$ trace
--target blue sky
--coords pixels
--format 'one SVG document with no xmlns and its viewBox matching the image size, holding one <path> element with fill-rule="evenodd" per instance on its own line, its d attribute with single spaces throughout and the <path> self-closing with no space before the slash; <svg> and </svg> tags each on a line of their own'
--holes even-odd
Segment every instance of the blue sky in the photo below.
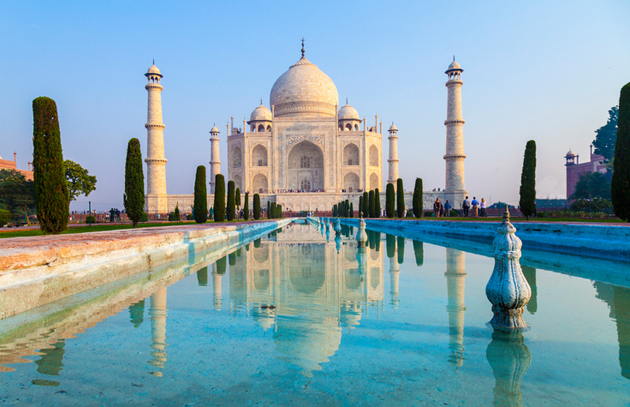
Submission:
<svg viewBox="0 0 630 407">
<path fill-rule="evenodd" d="M 222 169 L 225 173 L 225 125 L 232 114 L 240 126 L 262 99 L 267 107 L 272 84 L 300 55 L 300 38 L 306 38 L 306 56 L 336 82 L 341 104 L 346 98 L 372 124 L 376 113 L 387 127 L 393 120 L 399 129 L 400 174 L 409 190 L 416 177 L 423 177 L 425 188 L 444 187 L 446 93 L 444 72 L 454 55 L 462 66 L 466 187 L 473 196 L 517 203 L 523 152 L 527 140 L 535 139 L 538 147 L 537 187 L 538 197 L 565 197 L 564 155 L 571 147 L 585 162 L 595 129 L 606 123 L 608 109 L 618 103 L 620 88 L 630 80 L 630 1 L 617 1 L 437 2 L 161 2 L 109 2 L 22 1 L 0 3 L 0 156 L 10 159 L 16 150 L 20 169 L 26 167 L 32 153 L 32 99 L 44 95 L 54 98 L 58 106 L 65 158 L 79 162 L 98 178 L 97 190 L 88 197 L 97 209 L 122 208 L 125 151 L 128 140 L 136 136 L 146 148 L 146 72 L 153 58 L 164 75 L 163 103 L 168 193 L 192 193 L 196 166 L 209 163 L 209 130 L 215 122 L 221 131 Z M 88 198 L 79 197 L 72 209 L 86 209 Z"/>
</svg>

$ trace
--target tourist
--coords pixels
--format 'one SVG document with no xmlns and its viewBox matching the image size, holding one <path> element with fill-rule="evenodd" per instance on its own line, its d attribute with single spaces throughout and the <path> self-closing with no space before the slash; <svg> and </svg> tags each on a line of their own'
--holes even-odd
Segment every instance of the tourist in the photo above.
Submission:
<svg viewBox="0 0 630 407">
<path fill-rule="evenodd" d="M 434 203 L 433 208 L 434 213 L 435 217 L 440 217 L 443 207 L 439 197 L 438 197 Z"/>
<path fill-rule="evenodd" d="M 479 201 L 475 199 L 477 198 L 475 197 L 473 197 L 472 204 L 472 217 L 476 218 L 477 216 L 478 218 Z"/>
<path fill-rule="evenodd" d="M 468 196 L 466 196 L 462 206 L 463 208 L 463 216 L 467 217 L 469 213 L 470 203 Z"/>
<path fill-rule="evenodd" d="M 450 215 L 451 206 L 448 200 L 447 199 L 443 206 L 444 208 L 444 215 L 445 217 L 449 217 Z"/>
<path fill-rule="evenodd" d="M 484 198 L 482 198 L 480 206 L 480 216 L 483 217 L 487 217 L 486 208 L 486 202 Z"/>
</svg>

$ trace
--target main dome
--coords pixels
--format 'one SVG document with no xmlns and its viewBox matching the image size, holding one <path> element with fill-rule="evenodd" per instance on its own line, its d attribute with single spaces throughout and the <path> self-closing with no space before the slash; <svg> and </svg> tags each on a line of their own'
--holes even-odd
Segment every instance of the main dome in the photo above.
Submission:
<svg viewBox="0 0 630 407">
<path fill-rule="evenodd" d="M 270 95 L 270 103 L 274 108 L 275 117 L 294 115 L 311 116 L 327 116 L 334 117 L 336 112 L 335 107 L 338 103 L 338 93 L 335 85 L 332 80 L 315 65 L 302 56 L 302 58 L 277 79 L 272 88 Z"/>
</svg>

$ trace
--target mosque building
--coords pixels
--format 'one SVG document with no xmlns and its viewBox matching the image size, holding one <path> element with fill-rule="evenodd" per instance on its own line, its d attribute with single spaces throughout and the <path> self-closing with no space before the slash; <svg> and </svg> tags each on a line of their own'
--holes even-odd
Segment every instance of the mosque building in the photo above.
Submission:
<svg viewBox="0 0 630 407">
<path fill-rule="evenodd" d="M 341 200 L 350 200 L 356 209 L 362 191 L 380 189 L 381 207 L 385 207 L 385 183 L 395 183 L 398 178 L 398 129 L 393 123 L 388 130 L 389 151 L 387 178 L 383 172 L 383 124 L 376 115 L 373 127 L 347 102 L 340 108 L 337 89 L 333 81 L 306 57 L 302 41 L 301 58 L 277 79 L 270 92 L 269 109 L 262 101 L 251 113 L 249 121 L 243 120 L 242 127 L 235 125 L 233 117 L 227 127 L 227 167 L 226 182 L 232 180 L 242 193 L 260 194 L 262 206 L 268 201 L 279 203 L 285 212 L 315 211 L 328 212 Z M 164 140 L 161 103 L 162 75 L 154 64 L 146 75 L 150 82 L 146 86 L 149 95 L 147 128 L 148 136 L 146 209 L 148 213 L 168 213 L 177 205 L 185 212 L 192 204 L 194 195 L 166 195 Z M 454 60 L 446 72 L 448 92 L 446 154 L 446 178 L 444 191 L 424 191 L 424 208 L 431 208 L 436 198 L 447 199 L 457 207 L 467 193 L 464 186 L 463 120 L 461 114 L 461 67 Z M 215 125 L 210 132 L 210 161 L 208 206 L 212 207 L 216 176 L 220 171 L 219 130 Z M 409 191 L 404 195 L 408 209 L 412 207 L 412 184 L 408 184 Z"/>
</svg>

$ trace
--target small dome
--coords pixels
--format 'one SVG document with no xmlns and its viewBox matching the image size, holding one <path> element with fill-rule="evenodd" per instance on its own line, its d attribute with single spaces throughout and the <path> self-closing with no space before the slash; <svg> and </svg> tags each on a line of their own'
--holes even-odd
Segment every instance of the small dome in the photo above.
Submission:
<svg viewBox="0 0 630 407">
<path fill-rule="evenodd" d="M 219 133 L 219 129 L 215 126 L 214 125 L 210 131 L 210 133 Z"/>
<path fill-rule="evenodd" d="M 393 124 L 392 124 L 389 129 L 390 132 L 395 131 L 397 131 L 398 130 L 396 126 Z"/>
<path fill-rule="evenodd" d="M 250 117 L 250 121 L 272 121 L 272 114 L 270 110 L 261 103 L 261 105 L 256 108 L 252 113 Z"/>
<path fill-rule="evenodd" d="M 448 67 L 447 72 L 454 70 L 458 70 L 463 71 L 463 70 L 459 64 L 454 60 L 453 61 Z"/>
<path fill-rule="evenodd" d="M 147 74 L 154 74 L 161 75 L 161 73 L 160 71 L 154 63 L 148 70 Z"/>
<path fill-rule="evenodd" d="M 356 109 L 347 103 L 346 105 L 342 106 L 338 113 L 338 119 L 341 120 L 356 120 L 360 121 L 360 117 Z"/>
<path fill-rule="evenodd" d="M 566 156 L 567 158 L 570 157 L 574 157 L 576 156 L 574 152 L 570 149 Z"/>
</svg>

